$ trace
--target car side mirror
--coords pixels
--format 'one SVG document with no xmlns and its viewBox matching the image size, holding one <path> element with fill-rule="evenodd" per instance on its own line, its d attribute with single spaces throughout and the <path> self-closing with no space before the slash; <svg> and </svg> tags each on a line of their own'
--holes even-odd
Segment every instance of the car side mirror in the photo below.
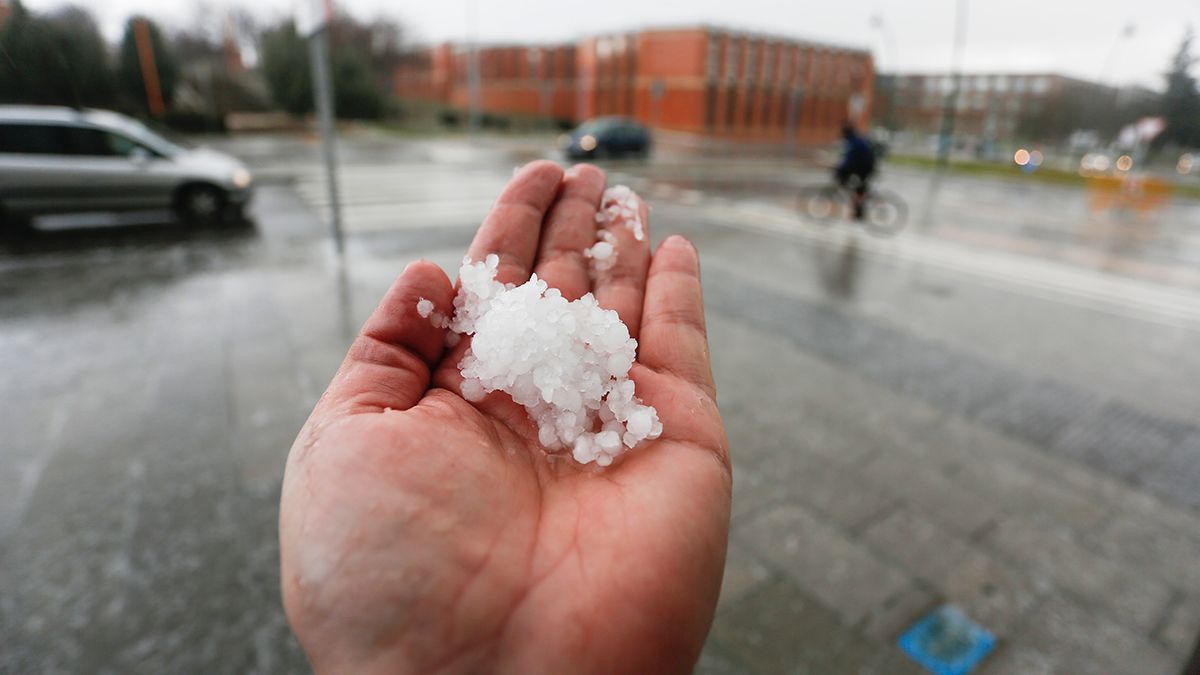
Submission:
<svg viewBox="0 0 1200 675">
<path fill-rule="evenodd" d="M 149 151 L 142 147 L 134 147 L 129 153 L 128 158 L 134 163 L 140 165 L 145 165 L 150 161 L 151 155 Z"/>
</svg>

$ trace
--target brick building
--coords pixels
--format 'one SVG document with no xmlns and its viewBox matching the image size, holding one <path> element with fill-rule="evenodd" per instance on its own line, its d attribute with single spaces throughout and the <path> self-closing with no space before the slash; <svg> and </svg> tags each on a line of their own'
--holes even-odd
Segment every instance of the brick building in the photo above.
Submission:
<svg viewBox="0 0 1200 675">
<path fill-rule="evenodd" d="M 955 135 L 982 139 L 1003 140 L 1024 139 L 1061 140 L 1077 129 L 1111 131 L 1125 122 L 1127 104 L 1133 104 L 1129 91 L 1057 74 L 984 73 L 963 75 L 955 109 Z M 946 97 L 953 91 L 953 76 L 946 74 L 880 75 L 877 84 L 876 122 L 897 130 L 934 134 L 940 133 Z"/>
<path fill-rule="evenodd" d="M 570 45 L 482 46 L 478 54 L 481 107 L 484 113 L 547 117 L 574 122 L 601 115 L 627 115 L 655 127 L 729 137 L 765 140 L 793 138 L 803 143 L 832 140 L 844 120 L 866 121 L 870 108 L 874 76 L 872 57 L 864 51 L 780 37 L 702 28 L 648 30 L 586 38 Z M 463 110 L 470 105 L 469 50 L 461 45 L 444 44 L 411 54 L 395 73 L 395 93 L 399 98 L 434 101 Z"/>
</svg>

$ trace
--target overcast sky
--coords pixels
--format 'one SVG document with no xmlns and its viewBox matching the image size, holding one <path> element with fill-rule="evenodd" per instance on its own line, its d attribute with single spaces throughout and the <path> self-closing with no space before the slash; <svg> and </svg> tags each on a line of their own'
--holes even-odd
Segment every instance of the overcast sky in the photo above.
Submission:
<svg viewBox="0 0 1200 675">
<path fill-rule="evenodd" d="M 697 0 L 605 0 L 593 3 L 564 0 L 341 0 L 338 4 L 363 19 L 381 15 L 401 20 L 420 41 L 462 40 L 468 33 L 468 6 L 475 4 L 479 39 L 486 41 L 555 41 L 644 26 L 666 26 L 705 23 L 870 48 L 882 71 L 939 71 L 947 69 L 952 55 L 955 0 L 870 0 L 858 3 L 841 1 Z M 969 0 L 964 66 L 966 71 L 1049 71 L 1122 84 L 1132 82 L 1161 88 L 1162 75 L 1188 24 L 1200 30 L 1200 0 Z M 79 3 L 91 6 L 111 40 L 119 36 L 122 22 L 130 12 L 142 12 L 168 25 L 184 25 L 196 13 L 196 3 L 186 0 L 108 0 Z M 255 12 L 265 18 L 289 15 L 302 0 L 254 0 Z M 61 0 L 25 0 L 27 8 L 46 9 L 62 4 Z M 234 4 L 224 0 L 207 0 L 207 6 L 217 11 Z M 872 15 L 880 16 L 885 30 L 870 28 Z M 1135 25 L 1132 37 L 1118 39 L 1127 24 Z M 1200 55 L 1200 43 L 1192 52 Z"/>
</svg>

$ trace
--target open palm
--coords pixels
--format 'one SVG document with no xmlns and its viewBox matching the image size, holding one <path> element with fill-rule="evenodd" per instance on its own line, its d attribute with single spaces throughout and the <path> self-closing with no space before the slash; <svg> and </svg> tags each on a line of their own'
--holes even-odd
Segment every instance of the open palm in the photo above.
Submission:
<svg viewBox="0 0 1200 675">
<path fill-rule="evenodd" d="M 606 177 L 592 166 L 578 166 L 565 173 L 551 162 L 534 162 L 513 176 L 468 250 L 472 260 L 499 253 L 499 281 L 521 283 L 533 272 L 571 299 L 592 291 L 603 306 L 617 311 L 640 346 L 631 374 L 640 398 L 657 409 L 665 427 L 659 440 L 643 443 L 611 467 L 580 466 L 566 453 L 549 454 L 538 445 L 536 428 L 506 394 L 497 391 L 474 405 L 460 397 L 457 365 L 470 340 L 444 352 L 444 333 L 416 314 L 417 298 L 429 298 L 443 314 L 452 311 L 453 287 L 439 267 L 425 262 L 412 263 L 400 276 L 364 327 L 339 371 L 301 432 L 288 458 L 280 518 L 283 594 L 290 623 L 319 673 L 468 672 L 559 673 L 688 672 L 696 660 L 711 622 L 724 563 L 731 493 L 729 460 L 709 367 L 697 253 L 685 239 L 669 237 L 651 257 L 649 245 L 617 227 L 617 264 L 591 279 L 581 252 L 595 241 L 595 220 Z"/>
</svg>

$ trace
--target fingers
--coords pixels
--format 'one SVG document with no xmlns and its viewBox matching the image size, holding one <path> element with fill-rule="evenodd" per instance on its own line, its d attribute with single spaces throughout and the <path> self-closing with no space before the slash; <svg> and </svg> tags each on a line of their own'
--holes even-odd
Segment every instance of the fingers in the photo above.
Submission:
<svg viewBox="0 0 1200 675">
<path fill-rule="evenodd" d="M 417 305 L 422 297 L 432 302 L 434 311 L 448 317 L 452 314 L 454 291 L 450 281 L 440 267 L 427 261 L 418 261 L 409 265 L 397 279 L 364 325 L 322 401 L 322 405 L 350 403 L 353 408 L 406 410 L 416 404 L 429 388 L 431 369 L 441 360 L 446 330 L 434 326 L 430 319 L 419 315 Z"/>
<path fill-rule="evenodd" d="M 716 396 L 710 365 L 699 271 L 699 257 L 695 248 L 683 237 L 675 235 L 663 241 L 650 262 L 642 314 L 638 362 L 658 371 L 671 373 L 701 388 L 711 396 Z"/>
<path fill-rule="evenodd" d="M 562 169 L 552 162 L 544 160 L 532 162 L 520 169 L 505 188 L 480 227 L 467 253 L 473 261 L 482 260 L 488 254 L 497 254 L 501 260 L 496 278 L 503 283 L 522 283 L 528 280 L 537 251 L 543 220 L 557 196 L 563 175 Z"/>
<path fill-rule="evenodd" d="M 558 288 L 568 300 L 578 299 L 592 288 L 583 251 L 595 244 L 596 224 L 595 217 L 605 185 L 606 178 L 602 171 L 591 165 L 581 164 L 573 167 L 566 172 L 558 200 L 549 213 L 540 244 L 535 272 L 552 287 Z"/>
<path fill-rule="evenodd" d="M 647 270 L 650 264 L 649 225 L 648 207 L 645 201 L 638 197 L 639 217 L 643 225 L 643 236 L 640 241 L 622 221 L 608 226 L 607 230 L 616 237 L 616 260 L 612 267 L 598 272 L 593 283 L 593 293 L 602 307 L 617 311 L 621 319 L 628 327 L 631 337 L 638 338 L 643 314 L 643 304 L 646 287 Z"/>
</svg>

